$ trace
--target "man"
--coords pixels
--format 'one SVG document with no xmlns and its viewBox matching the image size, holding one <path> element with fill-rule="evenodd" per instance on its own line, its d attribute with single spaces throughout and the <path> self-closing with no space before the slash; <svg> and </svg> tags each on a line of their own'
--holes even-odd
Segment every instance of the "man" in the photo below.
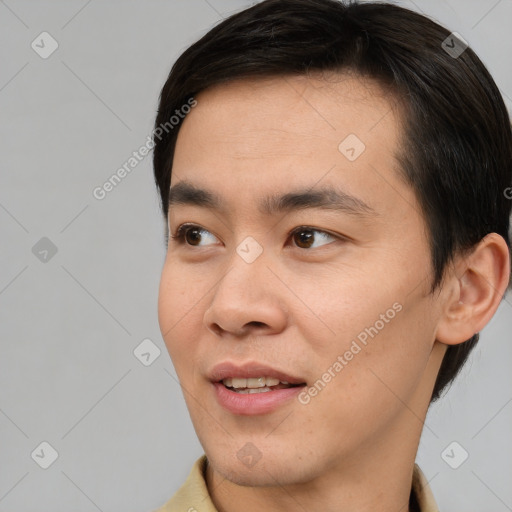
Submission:
<svg viewBox="0 0 512 512">
<path fill-rule="evenodd" d="M 158 322 L 181 384 L 194 427 L 206 454 L 195 463 L 186 483 L 160 511 L 233 511 L 338 510 L 394 512 L 438 510 L 426 480 L 414 462 L 428 406 L 455 377 L 500 303 L 510 281 L 509 196 L 512 178 L 512 135 L 507 112 L 494 81 L 473 51 L 457 36 L 417 13 L 388 4 L 345 4 L 332 0 L 266 0 L 223 21 L 180 56 L 163 88 L 155 128 L 154 172 L 170 237 L 160 285 Z"/>
</svg>

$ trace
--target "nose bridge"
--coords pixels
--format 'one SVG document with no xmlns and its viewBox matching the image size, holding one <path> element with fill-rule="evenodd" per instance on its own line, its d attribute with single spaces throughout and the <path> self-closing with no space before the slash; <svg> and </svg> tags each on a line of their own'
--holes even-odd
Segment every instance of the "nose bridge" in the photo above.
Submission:
<svg viewBox="0 0 512 512">
<path fill-rule="evenodd" d="M 249 235 L 237 246 L 229 262 L 227 270 L 220 279 L 215 287 L 213 296 L 204 316 L 205 326 L 218 334 L 220 330 L 227 331 L 238 334 L 252 327 L 257 327 L 272 331 L 282 329 L 286 321 L 286 313 L 277 291 L 269 281 L 274 274 L 266 267 L 270 264 L 262 245 Z"/>
<path fill-rule="evenodd" d="M 269 264 L 268 258 L 269 252 L 264 250 L 263 243 L 258 242 L 254 237 L 249 235 L 244 238 L 235 248 L 228 262 L 228 270 L 224 275 L 219 283 L 219 288 L 224 286 L 228 289 L 239 289 L 240 293 L 244 293 L 246 298 L 253 296 L 252 292 L 258 293 L 258 289 L 268 277 L 271 274 L 267 267 Z"/>
<path fill-rule="evenodd" d="M 216 299 L 224 300 L 223 294 L 228 296 L 225 298 L 238 299 L 243 303 L 247 304 L 264 300 L 264 296 L 269 296 L 269 293 L 262 293 L 263 290 L 269 291 L 265 284 L 271 274 L 267 267 L 269 263 L 262 246 L 253 237 L 246 237 L 236 248 L 231 257 L 228 266 L 228 270 L 223 276 L 219 282 L 212 302 Z"/>
</svg>

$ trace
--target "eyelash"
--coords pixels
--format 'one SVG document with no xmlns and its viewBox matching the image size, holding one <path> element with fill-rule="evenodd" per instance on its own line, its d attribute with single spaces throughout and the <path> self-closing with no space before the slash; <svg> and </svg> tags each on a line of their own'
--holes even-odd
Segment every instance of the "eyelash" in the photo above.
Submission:
<svg viewBox="0 0 512 512">
<path fill-rule="evenodd" d="M 205 231 L 209 233 L 209 231 L 197 225 L 189 223 L 185 223 L 180 225 L 177 229 L 175 234 L 168 237 L 173 240 L 177 243 L 183 245 L 185 244 L 185 236 L 188 228 L 189 229 L 195 228 L 199 231 Z M 287 239 L 294 234 L 301 231 L 311 231 L 325 234 L 340 241 L 347 241 L 348 239 L 339 235 L 334 235 L 327 231 L 303 225 L 304 226 L 299 226 L 290 231 L 287 236 Z M 299 247 L 297 248 L 305 250 L 304 248 Z M 190 245 L 190 247 L 198 247 L 196 246 Z M 330 245 L 329 243 L 324 245 Z"/>
</svg>

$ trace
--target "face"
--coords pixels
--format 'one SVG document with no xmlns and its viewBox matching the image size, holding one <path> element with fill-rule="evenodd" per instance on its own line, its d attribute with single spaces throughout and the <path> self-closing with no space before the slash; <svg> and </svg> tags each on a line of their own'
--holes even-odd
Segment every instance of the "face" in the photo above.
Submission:
<svg viewBox="0 0 512 512">
<path fill-rule="evenodd" d="M 170 239 L 162 274 L 159 297 L 159 324 L 181 384 L 195 430 L 214 470 L 236 484 L 251 485 L 289 484 L 311 481 L 341 466 L 349 467 L 386 450 L 391 454 L 404 449 L 411 432 L 418 436 L 433 380 L 431 357 L 439 308 L 428 293 L 431 271 L 425 223 L 413 191 L 400 179 L 394 154 L 400 141 L 399 118 L 390 101 L 375 84 L 354 77 L 340 76 L 335 81 L 311 77 L 283 77 L 253 81 L 239 81 L 206 90 L 196 97 L 198 104 L 185 119 L 178 136 L 172 172 L 169 229 L 172 236 L 182 227 L 181 238 Z M 185 184 L 212 194 L 192 194 Z"/>
</svg>

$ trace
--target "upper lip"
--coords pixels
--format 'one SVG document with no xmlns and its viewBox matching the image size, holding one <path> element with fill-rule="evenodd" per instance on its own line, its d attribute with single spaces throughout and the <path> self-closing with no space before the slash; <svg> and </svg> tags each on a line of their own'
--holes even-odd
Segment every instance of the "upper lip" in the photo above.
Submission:
<svg viewBox="0 0 512 512">
<path fill-rule="evenodd" d="M 287 373 L 283 371 L 273 368 L 263 363 L 253 362 L 249 362 L 237 364 L 233 362 L 226 361 L 218 364 L 213 367 L 208 374 L 208 378 L 213 382 L 218 382 L 230 377 L 241 378 L 273 377 L 291 384 L 305 384 L 304 379 Z"/>
</svg>

